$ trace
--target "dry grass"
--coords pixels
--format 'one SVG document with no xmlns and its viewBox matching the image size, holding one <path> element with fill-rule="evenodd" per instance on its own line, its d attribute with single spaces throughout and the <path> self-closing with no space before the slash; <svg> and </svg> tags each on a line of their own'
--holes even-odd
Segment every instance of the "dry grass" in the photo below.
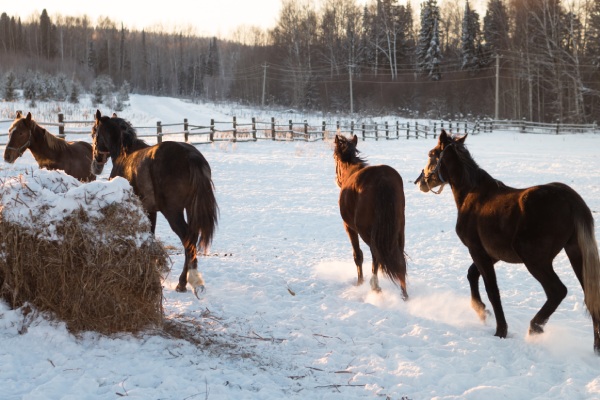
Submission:
<svg viewBox="0 0 600 400">
<path fill-rule="evenodd" d="M 49 312 L 66 323 L 69 330 L 74 333 L 86 330 L 91 330 L 106 334 L 118 332 L 136 332 L 149 327 L 162 327 L 163 321 L 161 276 L 168 268 L 168 257 L 162 245 L 152 238 L 141 244 L 136 242 L 134 234 L 142 229 L 147 232 L 149 228 L 147 222 L 140 222 L 138 215 L 117 204 L 111 204 L 101 210 L 103 218 L 92 220 L 81 210 L 65 219 L 56 228 L 63 240 L 55 241 L 40 238 L 42 231 L 48 227 L 39 226 L 39 234 L 32 233 L 30 228 L 25 229 L 19 225 L 5 221 L 0 213 L 0 284 L 0 294 L 13 308 L 28 303 L 43 312 Z"/>
</svg>

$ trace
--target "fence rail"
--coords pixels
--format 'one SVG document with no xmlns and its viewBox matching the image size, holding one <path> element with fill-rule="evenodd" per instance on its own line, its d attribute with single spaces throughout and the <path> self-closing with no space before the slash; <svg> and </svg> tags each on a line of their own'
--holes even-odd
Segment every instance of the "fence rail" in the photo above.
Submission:
<svg viewBox="0 0 600 400">
<path fill-rule="evenodd" d="M 454 134 L 489 132 L 496 130 L 512 130 L 524 133 L 548 133 L 553 134 L 576 133 L 597 133 L 598 129 L 596 124 L 581 125 L 569 124 L 548 124 L 523 121 L 480 120 L 476 121 L 431 121 L 427 123 L 415 121 L 386 121 L 381 123 L 370 121 L 338 121 L 334 123 L 323 121 L 317 125 L 311 125 L 307 121 L 297 122 L 288 119 L 285 124 L 272 117 L 268 120 L 261 121 L 254 117 L 248 122 L 239 123 L 235 115 L 231 121 L 218 121 L 211 119 L 208 125 L 189 124 L 187 117 L 180 123 L 163 123 L 159 120 L 155 126 L 141 126 L 135 127 L 140 138 L 154 138 L 158 144 L 166 139 L 171 140 L 181 140 L 194 144 L 205 144 L 223 141 L 254 141 L 261 140 L 284 141 L 311 141 L 326 140 L 339 132 L 357 135 L 361 139 L 388 140 L 430 138 L 436 138 L 442 128 Z M 89 135 L 93 121 L 64 120 L 64 114 L 58 114 L 58 122 L 39 122 L 43 127 L 57 127 L 57 135 L 62 138 L 75 135 Z M 0 139 L 9 135 L 6 130 L 0 129 Z M 0 120 L 0 124 L 11 123 L 13 120 Z"/>
</svg>

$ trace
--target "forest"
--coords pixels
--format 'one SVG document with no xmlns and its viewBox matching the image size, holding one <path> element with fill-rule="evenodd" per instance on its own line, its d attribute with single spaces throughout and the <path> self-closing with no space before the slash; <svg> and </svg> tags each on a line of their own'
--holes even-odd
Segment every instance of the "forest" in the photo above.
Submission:
<svg viewBox="0 0 600 400">
<path fill-rule="evenodd" d="M 0 10 L 0 98 L 9 101 L 20 95 L 31 102 L 56 99 L 77 102 L 82 91 L 92 93 L 94 102 L 120 110 L 130 92 L 186 98 L 196 101 L 227 101 L 266 107 L 281 107 L 337 113 L 389 113 L 410 117 L 447 118 L 485 118 L 570 123 L 593 123 L 600 117 L 600 0 L 488 0 L 481 15 L 467 0 L 429 0 L 402 3 L 396 0 L 370 0 L 364 6 L 355 0 L 282 0 L 282 6 L 274 28 L 266 30 L 253 26 L 251 21 L 226 38 L 202 37 L 187 29 L 177 32 L 130 30 L 120 22 L 104 18 L 92 22 L 88 16 L 52 15 L 50 7 L 24 21 Z"/>
</svg>

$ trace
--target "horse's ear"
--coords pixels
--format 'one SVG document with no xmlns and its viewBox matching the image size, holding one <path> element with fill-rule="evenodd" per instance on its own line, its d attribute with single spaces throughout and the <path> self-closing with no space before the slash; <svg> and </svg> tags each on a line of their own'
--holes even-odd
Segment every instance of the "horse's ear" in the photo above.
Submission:
<svg viewBox="0 0 600 400">
<path fill-rule="evenodd" d="M 97 122 L 99 122 L 101 118 L 101 113 L 99 109 L 97 109 L 97 111 L 95 115 L 95 118 Z"/>
<path fill-rule="evenodd" d="M 356 145 L 358 141 L 358 139 L 356 135 L 353 135 L 352 142 L 355 146 Z"/>
<path fill-rule="evenodd" d="M 117 114 L 113 112 L 112 117 L 113 118 L 118 118 Z"/>
<path fill-rule="evenodd" d="M 16 115 L 16 117 L 17 119 L 22 117 L 22 113 L 21 110 L 17 110 Z"/>
<path fill-rule="evenodd" d="M 446 142 L 448 140 L 448 136 L 446 131 L 443 129 L 442 128 L 440 135 L 438 139 L 438 141 L 440 144 Z"/>
<path fill-rule="evenodd" d="M 339 135 L 336 134 L 335 137 L 334 141 L 337 146 L 339 143 Z"/>
<path fill-rule="evenodd" d="M 460 144 L 464 144 L 465 141 L 468 135 L 468 133 L 463 136 L 455 140 Z"/>
<path fill-rule="evenodd" d="M 32 118 L 31 112 L 28 112 L 27 116 L 26 117 L 26 122 L 29 123 L 31 122 Z"/>
</svg>

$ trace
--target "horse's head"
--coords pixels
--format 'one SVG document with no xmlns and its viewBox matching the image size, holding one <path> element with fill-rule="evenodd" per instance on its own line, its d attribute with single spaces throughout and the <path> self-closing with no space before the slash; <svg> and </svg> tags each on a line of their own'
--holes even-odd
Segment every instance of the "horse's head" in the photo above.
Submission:
<svg viewBox="0 0 600 400">
<path fill-rule="evenodd" d="M 427 164 L 419 176 L 414 183 L 419 185 L 419 189 L 423 192 L 427 192 L 431 190 L 433 193 L 440 194 L 444 186 L 447 182 L 447 171 L 443 161 L 443 157 L 447 148 L 451 147 L 456 144 L 463 144 L 467 136 L 467 134 L 459 138 L 454 138 L 442 129 L 437 145 L 429 151 Z M 440 188 L 436 193 L 433 189 L 440 186 Z"/>
<path fill-rule="evenodd" d="M 97 175 L 101 173 L 111 153 L 111 130 L 113 128 L 109 117 L 102 116 L 100 110 L 96 111 L 94 125 L 91 134 L 92 138 L 93 156 L 91 169 L 93 174 Z"/>
<path fill-rule="evenodd" d="M 349 139 L 342 135 L 336 134 L 334 142 L 335 142 L 334 157 L 335 161 L 350 162 L 357 156 L 359 152 L 356 147 L 357 145 L 358 139 L 356 135 Z"/>
<path fill-rule="evenodd" d="M 4 152 L 4 160 L 9 163 L 13 163 L 19 157 L 28 149 L 31 143 L 32 136 L 32 132 L 35 126 L 35 123 L 32 119 L 31 113 L 28 113 L 26 117 L 23 117 L 21 111 L 17 111 L 16 118 L 15 120 L 9 129 L 9 139 Z"/>
</svg>

